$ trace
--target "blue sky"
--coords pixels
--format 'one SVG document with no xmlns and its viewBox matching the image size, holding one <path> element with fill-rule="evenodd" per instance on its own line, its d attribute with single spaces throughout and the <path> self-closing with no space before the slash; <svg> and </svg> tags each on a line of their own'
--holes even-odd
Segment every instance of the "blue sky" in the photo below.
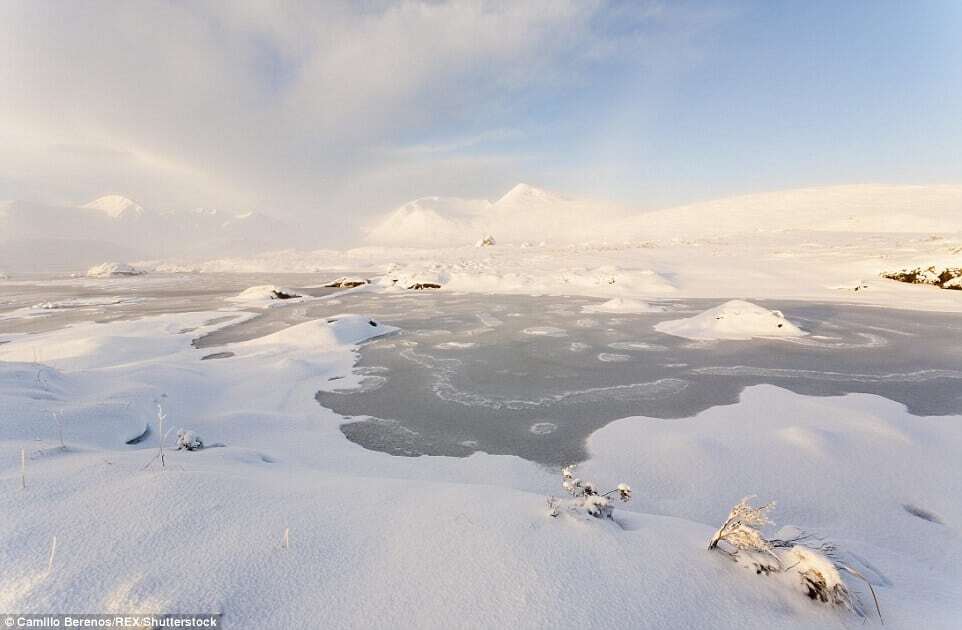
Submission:
<svg viewBox="0 0 962 630">
<path fill-rule="evenodd" d="M 686 62 L 651 68 L 642 59 L 610 61 L 593 78 L 590 86 L 560 107 L 547 103 L 528 112 L 528 124 L 539 133 L 540 149 L 552 167 L 548 179 L 596 193 L 609 190 L 624 200 L 655 204 L 788 187 L 871 181 L 906 183 L 962 183 L 962 3 L 834 2 L 748 2 L 722 5 L 713 21 L 698 33 Z"/>
<path fill-rule="evenodd" d="M 519 180 L 574 195 L 612 199 L 645 208 L 747 192 L 840 183 L 962 183 L 962 3 L 948 0 L 925 2 L 657 2 L 534 0 L 527 2 L 287 2 L 135 2 L 8 2 L 0 5 L 0 172 L 0 199 L 30 198 L 59 203 L 80 202 L 104 192 L 120 192 L 156 208 L 206 206 L 265 211 L 345 237 L 367 219 L 413 197 L 436 194 L 495 198 Z"/>
</svg>

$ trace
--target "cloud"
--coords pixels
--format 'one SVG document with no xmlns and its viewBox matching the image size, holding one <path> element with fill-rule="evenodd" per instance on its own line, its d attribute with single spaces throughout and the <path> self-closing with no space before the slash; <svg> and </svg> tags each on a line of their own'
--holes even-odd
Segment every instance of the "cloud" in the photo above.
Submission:
<svg viewBox="0 0 962 630">
<path fill-rule="evenodd" d="M 663 5 L 593 1 L 535 0 L 521 3 L 470 1 L 438 2 L 295 3 L 229 2 L 13 2 L 0 5 L 0 41 L 6 42 L 0 61 L 0 155 L 0 197 L 40 197 L 77 202 L 107 190 L 124 192 L 150 206 L 213 206 L 260 209 L 314 225 L 336 216 L 345 230 L 411 195 L 502 185 L 521 176 L 508 171 L 526 159 L 523 151 L 500 152 L 499 145 L 523 140 L 531 107 L 577 90 L 602 63 L 639 53 L 639 43 L 649 36 L 644 25 L 665 16 Z M 344 211 L 357 213 L 358 221 L 344 220 Z"/>
</svg>

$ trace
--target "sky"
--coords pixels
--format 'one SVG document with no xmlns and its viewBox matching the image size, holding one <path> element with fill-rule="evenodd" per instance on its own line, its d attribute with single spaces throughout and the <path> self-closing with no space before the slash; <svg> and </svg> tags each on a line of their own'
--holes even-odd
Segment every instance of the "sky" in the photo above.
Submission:
<svg viewBox="0 0 962 630">
<path fill-rule="evenodd" d="M 0 4 L 0 198 L 75 205 L 105 193 L 121 193 L 152 209 L 207 207 L 268 213 L 318 233 L 319 244 L 351 239 L 369 219 L 416 197 L 435 195 L 496 199 L 519 180 L 566 194 L 653 208 L 755 191 L 849 183 L 962 183 L 962 1 L 663 2 L 532 0 L 526 2 L 438 1 L 273 2 L 219 1 L 54 2 L 9 0 Z"/>
</svg>

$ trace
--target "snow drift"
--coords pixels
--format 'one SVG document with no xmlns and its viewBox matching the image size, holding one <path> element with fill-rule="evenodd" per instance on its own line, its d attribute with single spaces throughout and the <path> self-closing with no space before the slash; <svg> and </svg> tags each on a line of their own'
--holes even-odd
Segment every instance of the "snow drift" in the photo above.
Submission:
<svg viewBox="0 0 962 630">
<path fill-rule="evenodd" d="M 602 303 L 587 305 L 582 308 L 582 312 L 587 313 L 635 314 L 655 312 L 660 312 L 665 310 L 664 308 L 656 305 L 652 305 L 646 302 L 635 299 L 623 297 L 617 297 Z"/>
<path fill-rule="evenodd" d="M 228 299 L 229 301 L 241 303 L 268 303 L 275 300 L 284 300 L 303 297 L 291 289 L 274 285 L 258 285 L 246 289 L 236 296 Z"/>
<path fill-rule="evenodd" d="M 654 326 L 659 332 L 695 340 L 746 340 L 758 337 L 795 337 L 807 334 L 785 318 L 780 311 L 767 309 L 743 300 L 732 300 L 689 318 L 660 322 Z"/>
</svg>

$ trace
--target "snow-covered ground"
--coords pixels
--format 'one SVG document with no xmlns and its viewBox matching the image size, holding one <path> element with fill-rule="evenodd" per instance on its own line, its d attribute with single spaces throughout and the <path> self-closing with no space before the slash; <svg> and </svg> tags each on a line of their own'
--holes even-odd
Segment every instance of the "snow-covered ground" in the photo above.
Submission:
<svg viewBox="0 0 962 630">
<path fill-rule="evenodd" d="M 719 356 L 767 342 L 774 361 L 798 346 L 824 353 L 820 370 L 833 379 L 844 373 L 846 352 L 885 352 L 880 330 L 864 330 L 862 346 L 808 333 L 812 323 L 776 313 L 761 300 L 799 300 L 945 312 L 944 336 L 958 335 L 962 292 L 884 280 L 880 273 L 905 268 L 960 265 L 959 189 L 951 187 L 906 190 L 858 187 L 739 199 L 618 220 L 609 233 L 584 220 L 586 204 L 522 186 L 493 204 L 436 199 L 394 214 L 379 226 L 381 243 L 346 251 L 284 251 L 241 259 L 131 262 L 146 277 L 37 280 L 11 275 L 0 303 L 0 568 L 0 612 L 222 612 L 229 627 L 511 627 L 766 628 L 879 627 L 871 594 L 860 580 L 847 581 L 864 605 L 865 617 L 805 597 L 803 588 L 744 567 L 706 546 L 732 506 L 747 494 L 778 502 L 771 518 L 837 544 L 836 556 L 871 582 L 888 628 L 958 628 L 962 615 L 962 415 L 917 416 L 890 398 L 862 393 L 810 396 L 774 386 L 763 373 L 737 396 L 688 418 L 622 417 L 591 433 L 578 474 L 607 490 L 624 481 L 634 489 L 631 503 L 617 503 L 611 520 L 565 511 L 550 517 L 547 496 L 563 496 L 560 472 L 513 455 L 395 457 L 345 439 L 341 414 L 317 404 L 316 393 L 371 387 L 389 375 L 355 369 L 365 342 L 399 353 L 424 341 L 443 361 L 460 362 L 488 332 L 518 313 L 485 311 L 495 294 L 560 296 L 555 321 L 518 321 L 516 342 L 554 344 L 571 350 L 556 363 L 562 378 L 583 355 L 615 377 L 635 352 L 661 356 L 679 342 Z M 432 291 L 479 307 L 471 337 L 398 330 L 369 312 L 343 313 L 352 296 L 395 298 L 444 325 L 450 314 L 416 298 Z M 596 356 L 566 335 L 580 325 L 605 330 L 636 325 L 630 316 L 662 322 Z M 938 379 L 947 397 L 960 372 L 945 367 L 917 374 L 926 358 L 906 353 L 891 387 L 900 393 L 914 377 Z M 411 226 L 443 236 L 448 229 L 466 241 L 445 249 L 415 249 L 404 231 Z M 223 272 L 308 272 L 311 283 L 264 277 L 243 286 Z M 557 436 L 566 428 L 545 418 L 523 428 L 531 438 Z M 360 273 L 371 284 L 313 292 L 341 275 Z M 203 438 L 203 450 L 173 450 L 181 428 Z M 137 208 L 106 201 L 96 210 L 123 217 Z M 261 334 L 236 337 L 220 334 L 241 321 Z M 672 312 L 693 297 L 712 302 L 696 312 Z M 778 209 L 779 224 L 758 225 L 761 208 Z M 212 287 L 201 296 L 182 292 L 192 283 Z M 548 234 L 545 212 L 563 209 Z M 850 374 L 884 386 L 884 375 Z M 830 307 L 818 325 L 833 327 Z M 473 247 L 486 234 L 495 245 Z M 572 232 L 598 238 L 573 242 Z"/>
</svg>

